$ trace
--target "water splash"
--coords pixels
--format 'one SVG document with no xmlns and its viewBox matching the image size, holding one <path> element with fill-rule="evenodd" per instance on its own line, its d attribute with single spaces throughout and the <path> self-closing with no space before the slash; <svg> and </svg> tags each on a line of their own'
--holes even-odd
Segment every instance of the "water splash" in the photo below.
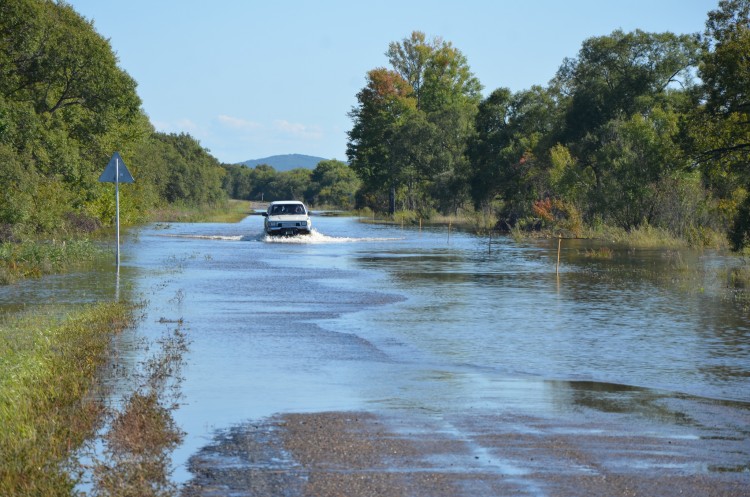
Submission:
<svg viewBox="0 0 750 497">
<path fill-rule="evenodd" d="M 346 243 L 369 242 L 395 241 L 405 239 L 403 238 L 373 237 L 343 237 L 329 236 L 321 233 L 314 229 L 309 235 L 283 236 L 270 236 L 264 233 L 247 235 L 217 235 L 183 234 L 158 234 L 157 236 L 172 238 L 180 238 L 225 241 L 254 241 L 267 243 L 288 244 L 329 244 Z"/>
<path fill-rule="evenodd" d="M 213 240 L 236 241 L 257 240 L 257 237 L 251 237 L 240 235 L 203 235 L 186 233 L 188 234 L 168 234 L 160 233 L 153 236 L 170 238 L 191 239 Z"/>
<path fill-rule="evenodd" d="M 267 243 L 296 244 L 328 244 L 347 243 L 392 241 L 401 240 L 405 238 L 367 237 L 363 238 L 357 237 L 344 237 L 328 236 L 313 229 L 309 235 L 300 235 L 288 237 L 276 237 L 265 235 L 261 235 L 260 241 Z"/>
</svg>

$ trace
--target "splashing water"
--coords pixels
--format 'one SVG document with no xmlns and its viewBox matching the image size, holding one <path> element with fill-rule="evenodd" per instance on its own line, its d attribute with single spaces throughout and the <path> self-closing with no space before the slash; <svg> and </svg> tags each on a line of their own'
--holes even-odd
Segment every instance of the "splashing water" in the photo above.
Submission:
<svg viewBox="0 0 750 497">
<path fill-rule="evenodd" d="M 325 235 L 314 229 L 309 235 L 300 235 L 288 237 L 275 237 L 263 234 L 259 240 L 268 243 L 303 244 L 324 244 L 347 243 L 366 242 L 389 241 L 400 240 L 404 238 L 378 238 L 369 237 L 365 238 L 349 237 L 338 237 Z"/>
<path fill-rule="evenodd" d="M 284 236 L 271 236 L 264 233 L 253 235 L 210 235 L 188 234 L 163 234 L 157 235 L 163 237 L 226 241 L 254 241 L 267 243 L 288 244 L 327 244 L 346 243 L 369 242 L 390 241 L 403 240 L 403 238 L 373 237 L 346 237 L 328 236 L 313 229 L 309 235 Z"/>
</svg>

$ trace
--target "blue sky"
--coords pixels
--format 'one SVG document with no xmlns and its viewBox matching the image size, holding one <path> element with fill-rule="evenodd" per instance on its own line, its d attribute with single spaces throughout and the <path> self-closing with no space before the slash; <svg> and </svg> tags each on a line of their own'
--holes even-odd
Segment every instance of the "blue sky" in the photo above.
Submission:
<svg viewBox="0 0 750 497">
<path fill-rule="evenodd" d="M 68 0 L 78 13 L 93 21 L 97 32 L 109 39 L 122 67 L 136 80 L 145 111 L 158 131 L 189 133 L 222 162 L 232 163 L 279 154 L 296 153 L 346 160 L 346 133 L 352 126 L 347 114 L 356 103 L 356 93 L 364 86 L 367 70 L 388 65 L 384 54 L 390 42 L 403 40 L 415 29 L 448 40 L 465 55 L 472 70 L 484 87 L 484 95 L 502 86 L 517 91 L 548 83 L 565 57 L 575 57 L 584 39 L 610 34 L 613 30 L 686 33 L 702 32 L 708 12 L 715 9 L 719 0 L 484 0 L 442 1 L 380 0 L 376 2 L 325 0 L 312 1 L 188 0 Z"/>
</svg>

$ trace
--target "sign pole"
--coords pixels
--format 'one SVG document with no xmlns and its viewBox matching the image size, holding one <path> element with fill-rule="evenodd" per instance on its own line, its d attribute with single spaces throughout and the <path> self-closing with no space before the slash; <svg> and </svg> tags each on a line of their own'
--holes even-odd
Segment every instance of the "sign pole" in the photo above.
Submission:
<svg viewBox="0 0 750 497">
<path fill-rule="evenodd" d="M 116 158 L 115 190 L 116 196 L 116 264 L 119 269 L 120 263 L 120 227 L 119 204 L 119 158 Z"/>
<path fill-rule="evenodd" d="M 99 182 L 111 182 L 115 184 L 116 210 L 116 265 L 119 272 L 120 258 L 120 224 L 119 191 L 119 183 L 133 183 L 134 180 L 125 163 L 118 152 L 115 151 L 104 171 L 99 178 Z"/>
</svg>

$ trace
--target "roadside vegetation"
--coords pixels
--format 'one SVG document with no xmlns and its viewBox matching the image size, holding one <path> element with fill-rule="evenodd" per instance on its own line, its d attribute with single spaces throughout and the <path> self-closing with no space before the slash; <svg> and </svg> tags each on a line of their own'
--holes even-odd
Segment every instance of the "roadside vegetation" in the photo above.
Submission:
<svg viewBox="0 0 750 497">
<path fill-rule="evenodd" d="M 101 248 L 87 238 L 58 241 L 54 240 L 42 241 L 26 241 L 19 243 L 8 243 L 0 244 L 0 285 L 13 283 L 21 279 L 32 277 L 38 277 L 48 274 L 60 273 L 76 268 L 80 268 L 94 260 L 105 255 Z"/>
<path fill-rule="evenodd" d="M 370 70 L 350 114 L 353 124 L 348 134 L 347 161 L 325 160 L 315 168 L 278 172 L 266 164 L 252 168 L 221 163 L 189 135 L 157 132 L 143 111 L 134 80 L 120 68 L 109 41 L 67 3 L 38 0 L 12 0 L 2 4 L 0 28 L 7 43 L 0 45 L 0 214 L 0 244 L 65 238 L 70 225 L 111 227 L 115 219 L 113 187 L 96 180 L 116 148 L 137 180 L 121 189 L 121 222 L 126 226 L 158 218 L 178 220 L 201 219 L 203 211 L 225 207 L 228 198 L 264 202 L 288 197 L 340 210 L 368 208 L 405 224 L 411 219 L 450 223 L 462 217 L 482 230 L 494 218 L 494 230 L 586 236 L 603 229 L 620 229 L 631 235 L 647 225 L 698 247 L 726 244 L 738 250 L 750 244 L 750 103 L 747 99 L 750 73 L 743 57 L 750 49 L 750 0 L 723 0 L 707 15 L 706 28 L 700 35 L 617 31 L 584 40 L 579 53 L 564 59 L 551 82 L 514 93 L 505 87 L 484 90 L 464 54 L 450 42 L 418 31 L 385 47 L 390 67 Z"/>
<path fill-rule="evenodd" d="M 15 496 L 71 496 L 77 477 L 77 469 L 71 458 L 75 451 L 93 435 L 100 422 L 103 409 L 100 399 L 98 376 L 100 368 L 107 362 L 111 337 L 131 324 L 134 310 L 126 304 L 102 303 L 70 312 L 66 309 L 59 309 L 43 314 L 38 312 L 3 318 L 0 322 L 0 495 Z"/>
<path fill-rule="evenodd" d="M 231 223 L 238 222 L 243 219 L 252 212 L 255 204 L 249 201 L 232 199 L 206 207 L 197 207 L 177 205 L 172 205 L 153 210 L 149 216 L 149 221 L 154 222 L 190 222 L 201 223 L 205 222 L 226 223 Z"/>
<path fill-rule="evenodd" d="M 171 412 L 178 407 L 180 399 L 181 369 L 184 363 L 184 354 L 188 349 L 189 341 L 179 319 L 173 321 L 162 318 L 165 328 L 161 337 L 154 343 L 142 343 L 143 350 L 153 350 L 153 355 L 128 372 L 128 380 L 133 386 L 132 392 L 123 399 L 122 406 L 118 408 L 110 406 L 105 413 L 105 427 L 100 436 L 102 450 L 97 450 L 96 444 L 92 444 L 89 457 L 92 463 L 87 472 L 92 487 L 88 494 L 92 497 L 164 497 L 178 494 L 176 485 L 172 480 L 172 451 L 183 441 L 184 433 L 176 424 Z"/>
<path fill-rule="evenodd" d="M 738 250 L 750 244 L 750 103 L 746 89 L 750 86 L 750 69 L 744 60 L 750 48 L 750 2 L 746 0 L 720 0 L 717 9 L 708 13 L 704 34 L 617 32 L 584 40 L 580 52 L 562 61 L 556 76 L 546 85 L 515 92 L 505 88 L 490 89 L 483 98 L 481 85 L 460 50 L 447 41 L 417 31 L 386 48 L 390 67 L 370 70 L 350 114 L 352 121 L 347 152 L 349 164 L 363 183 L 357 194 L 358 206 L 404 218 L 400 212 L 418 212 L 418 218 L 455 217 L 489 210 L 497 216 L 497 229 L 583 236 L 618 229 L 639 240 L 677 238 L 695 246 L 729 245 Z"/>
</svg>

